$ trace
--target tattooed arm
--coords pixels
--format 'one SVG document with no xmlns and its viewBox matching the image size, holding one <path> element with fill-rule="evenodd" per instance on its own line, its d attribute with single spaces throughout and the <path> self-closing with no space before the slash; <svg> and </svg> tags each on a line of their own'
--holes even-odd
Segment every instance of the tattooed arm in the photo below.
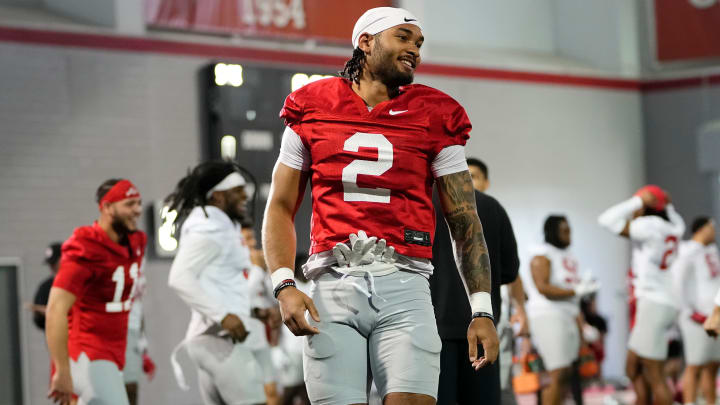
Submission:
<svg viewBox="0 0 720 405">
<path fill-rule="evenodd" d="M 490 293 L 491 287 L 491 276 L 489 256 L 481 224 L 477 212 L 475 196 L 469 172 L 465 171 L 439 177 L 437 186 L 441 204 L 451 235 L 457 267 L 469 293 L 485 292 Z"/>
<path fill-rule="evenodd" d="M 481 298 L 486 312 L 493 312 L 490 304 L 491 276 L 489 255 L 482 228 L 477 212 L 474 192 L 470 175 L 468 171 L 464 171 L 443 176 L 437 179 L 437 186 L 441 205 L 449 228 L 454 250 L 456 263 L 462 280 L 471 297 L 471 307 L 476 311 L 473 304 L 474 298 Z M 469 348 L 469 361 L 476 370 L 497 359 L 499 344 L 496 330 L 491 319 L 484 317 L 476 317 L 471 320 L 467 333 Z M 482 344 L 484 351 L 484 356 L 478 358 L 478 343 Z"/>
</svg>

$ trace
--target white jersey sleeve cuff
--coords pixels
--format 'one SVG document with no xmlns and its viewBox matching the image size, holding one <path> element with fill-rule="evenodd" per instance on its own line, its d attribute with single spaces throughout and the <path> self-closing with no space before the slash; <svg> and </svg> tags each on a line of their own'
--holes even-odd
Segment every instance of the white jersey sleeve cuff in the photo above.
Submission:
<svg viewBox="0 0 720 405">
<path fill-rule="evenodd" d="M 308 171 L 310 167 L 310 157 L 309 152 L 296 132 L 287 126 L 283 134 L 278 161 L 291 168 L 303 171 Z"/>
<path fill-rule="evenodd" d="M 444 148 L 438 153 L 432 163 L 431 169 L 435 178 L 438 178 L 447 175 L 468 170 L 467 161 L 465 155 L 465 147 L 461 145 L 453 145 Z"/>
</svg>

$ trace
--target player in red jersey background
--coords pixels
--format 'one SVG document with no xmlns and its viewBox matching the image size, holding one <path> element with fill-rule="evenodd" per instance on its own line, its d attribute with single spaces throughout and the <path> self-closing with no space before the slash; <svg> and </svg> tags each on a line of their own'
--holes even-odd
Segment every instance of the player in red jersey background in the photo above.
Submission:
<svg viewBox="0 0 720 405">
<path fill-rule="evenodd" d="M 403 8 L 382 7 L 369 10 L 355 24 L 352 40 L 355 53 L 340 76 L 311 83 L 289 95 L 280 114 L 287 124 L 265 214 L 263 244 L 285 325 L 296 335 L 307 335 L 304 345 L 305 378 L 311 402 L 319 404 L 342 404 L 367 403 L 367 377 L 370 373 L 384 404 L 433 404 L 437 395 L 440 345 L 427 279 L 432 272 L 431 258 L 435 219 L 431 196 L 436 183 L 455 247 L 458 266 L 469 293 L 473 317 L 468 330 L 469 365 L 478 368 L 497 359 L 498 341 L 492 318 L 489 257 L 475 205 L 475 200 L 464 152 L 471 126 L 464 109 L 451 97 L 435 89 L 411 83 L 420 60 L 419 49 L 424 40 L 418 19 Z M 311 255 L 303 271 L 313 283 L 312 299 L 296 288 L 292 274 L 296 242 L 293 220 L 308 178 L 312 187 Z M 478 356 L 478 343 L 483 345 L 486 355 Z"/>
<path fill-rule="evenodd" d="M 50 293 L 47 311 L 46 336 L 53 367 L 49 397 L 61 404 L 69 404 L 74 394 L 83 404 L 99 400 L 104 404 L 129 404 L 121 372 L 124 366 L 129 312 L 131 308 L 133 292 L 145 251 L 147 236 L 138 229 L 137 221 L 142 209 L 140 194 L 130 181 L 122 179 L 109 179 L 96 190 L 100 216 L 93 225 L 78 227 L 63 245 L 61 264 Z"/>
</svg>

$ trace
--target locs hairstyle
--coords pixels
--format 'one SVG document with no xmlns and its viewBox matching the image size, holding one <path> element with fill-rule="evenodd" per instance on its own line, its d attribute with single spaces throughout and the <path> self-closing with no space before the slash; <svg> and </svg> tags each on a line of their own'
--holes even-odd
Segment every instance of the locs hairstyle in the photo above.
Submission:
<svg viewBox="0 0 720 405">
<path fill-rule="evenodd" d="M 338 72 L 339 76 L 344 78 L 352 82 L 359 83 L 361 77 L 364 69 L 364 64 L 366 60 L 366 55 L 359 47 L 354 50 L 351 58 L 346 63 L 342 71 Z"/>
<path fill-rule="evenodd" d="M 188 174 L 179 181 L 176 186 L 174 191 L 165 198 L 165 203 L 169 205 L 169 210 L 173 210 L 177 211 L 177 217 L 175 221 L 175 229 L 179 229 L 181 224 L 186 218 L 194 207 L 199 206 L 203 207 L 208 204 L 207 193 L 216 185 L 233 172 L 242 172 L 253 183 L 255 183 L 252 177 L 249 173 L 234 162 L 226 161 L 209 161 L 200 164 L 193 169 L 188 171 Z M 250 199 L 254 202 L 254 196 Z"/>
</svg>

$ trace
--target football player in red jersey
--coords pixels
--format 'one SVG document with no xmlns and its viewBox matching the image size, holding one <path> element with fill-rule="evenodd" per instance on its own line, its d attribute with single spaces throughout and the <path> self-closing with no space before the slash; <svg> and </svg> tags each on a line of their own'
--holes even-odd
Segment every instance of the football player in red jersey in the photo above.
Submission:
<svg viewBox="0 0 720 405">
<path fill-rule="evenodd" d="M 81 402 L 126 405 L 128 400 L 121 372 L 124 366 L 129 312 L 131 308 L 133 292 L 145 251 L 147 236 L 138 229 L 137 222 L 142 210 L 141 195 L 128 179 L 109 179 L 96 190 L 100 216 L 93 225 L 78 227 L 63 245 L 60 267 L 51 289 L 46 316 L 46 336 L 53 368 L 49 397 L 61 404 L 69 404 L 74 396 L 79 397 Z"/>
<path fill-rule="evenodd" d="M 473 188 L 463 149 L 472 127 L 463 108 L 448 95 L 427 86 L 411 84 L 420 59 L 419 50 L 424 40 L 418 19 L 405 9 L 382 7 L 369 10 L 356 22 L 352 39 L 355 50 L 340 76 L 311 83 L 289 95 L 280 114 L 287 124 L 265 214 L 263 244 L 284 322 L 295 335 L 307 335 L 304 346 L 304 368 L 309 397 L 314 404 L 367 404 L 367 377 L 370 373 L 385 404 L 434 404 L 438 387 L 440 343 L 428 283 L 435 220 L 431 196 L 435 182 L 455 246 L 458 265 L 469 293 L 473 317 L 468 329 L 469 366 L 478 368 L 497 359 L 498 341 L 492 318 L 489 257 L 475 203 Z M 296 242 L 293 219 L 309 178 L 312 188 L 311 256 L 303 271 L 313 283 L 311 298 L 295 288 L 292 271 Z M 484 356 L 478 355 L 478 344 L 483 344 Z"/>
</svg>

